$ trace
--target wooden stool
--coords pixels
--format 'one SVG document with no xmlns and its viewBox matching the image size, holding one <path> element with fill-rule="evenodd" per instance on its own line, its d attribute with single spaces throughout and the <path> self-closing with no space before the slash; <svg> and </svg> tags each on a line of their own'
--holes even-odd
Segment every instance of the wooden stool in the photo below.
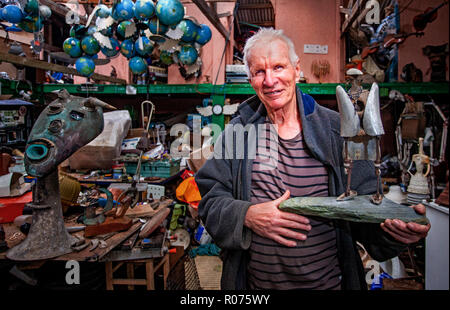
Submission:
<svg viewBox="0 0 450 310">
<path fill-rule="evenodd" d="M 146 285 L 147 290 L 155 290 L 155 286 L 154 277 L 156 271 L 163 267 L 164 290 L 166 288 L 167 282 L 167 278 L 170 270 L 169 259 L 169 255 L 168 253 L 161 258 L 154 258 L 138 260 L 124 261 L 120 262 L 113 268 L 113 262 L 111 261 L 105 262 L 106 276 L 106 290 L 113 290 L 113 285 L 128 285 L 128 290 L 134 290 L 134 285 Z M 146 279 L 134 279 L 134 271 L 135 265 L 140 264 L 145 264 Z M 113 276 L 114 272 L 118 270 L 123 264 L 126 264 L 127 270 L 127 278 L 114 278 Z M 155 268 L 154 264 L 157 263 Z"/>
</svg>

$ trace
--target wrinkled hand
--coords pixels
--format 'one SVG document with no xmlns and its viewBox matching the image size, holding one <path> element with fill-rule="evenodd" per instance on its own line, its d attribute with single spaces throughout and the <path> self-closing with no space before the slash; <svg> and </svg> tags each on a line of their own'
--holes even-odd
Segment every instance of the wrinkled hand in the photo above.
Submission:
<svg viewBox="0 0 450 310">
<path fill-rule="evenodd" d="M 396 219 L 386 219 L 384 223 L 381 223 L 381 227 L 384 231 L 388 233 L 397 240 L 403 243 L 408 244 L 414 243 L 426 237 L 431 226 L 430 224 L 424 225 L 412 222 L 406 223 L 400 220 Z M 426 211 L 424 206 L 421 204 L 419 204 L 411 207 L 418 213 L 424 215 Z"/>
<path fill-rule="evenodd" d="M 307 218 L 297 214 L 282 211 L 278 209 L 279 204 L 290 197 L 290 192 L 286 191 L 282 196 L 275 200 L 253 205 L 249 207 L 245 218 L 244 225 L 250 228 L 254 232 L 261 236 L 271 239 L 285 246 L 295 247 L 297 242 L 283 238 L 286 237 L 293 239 L 302 240 L 306 240 L 306 235 L 288 228 L 293 228 L 306 231 L 310 231 L 311 227 Z"/>
</svg>

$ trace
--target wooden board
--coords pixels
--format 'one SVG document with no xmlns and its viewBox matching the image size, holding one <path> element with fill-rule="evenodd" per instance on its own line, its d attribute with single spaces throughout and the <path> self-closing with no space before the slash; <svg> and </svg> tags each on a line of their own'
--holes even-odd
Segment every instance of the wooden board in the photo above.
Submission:
<svg viewBox="0 0 450 310">
<path fill-rule="evenodd" d="M 73 260 L 80 261 L 99 261 L 112 250 L 140 229 L 143 224 L 140 222 L 136 222 L 126 231 L 116 233 L 106 240 L 107 246 L 106 248 L 102 248 L 98 247 L 92 251 L 90 251 L 92 245 L 91 244 L 86 248 L 81 251 L 69 253 L 52 259 L 52 260 L 63 261 Z M 5 239 L 8 243 L 8 247 L 11 248 L 23 241 L 26 237 L 13 223 L 3 224 L 3 226 L 5 233 Z M 83 239 L 84 236 L 84 231 L 81 231 L 71 234 Z M 0 259 L 6 259 L 6 252 L 2 252 L 0 255 Z M 86 242 L 91 242 L 89 241 L 95 238 L 86 238 Z M 72 223 L 67 226 L 74 226 Z"/>
<path fill-rule="evenodd" d="M 3 61 L 19 65 L 45 70 L 55 71 L 78 76 L 84 76 L 75 69 L 60 65 L 51 63 L 45 61 L 34 59 L 27 57 L 23 57 L 15 55 L 0 51 L 0 61 Z M 96 80 L 107 81 L 113 83 L 122 84 L 126 84 L 125 80 L 95 73 L 94 72 L 90 78 Z"/>
<path fill-rule="evenodd" d="M 126 213 L 126 217 L 127 216 L 131 218 L 142 217 L 151 217 L 155 215 L 156 213 L 172 204 L 175 201 L 171 199 L 167 199 L 160 202 L 158 201 L 160 200 L 155 200 L 158 204 L 155 209 L 152 208 L 150 203 L 145 203 L 137 205 L 133 208 L 129 208 Z"/>
<path fill-rule="evenodd" d="M 141 228 L 142 224 L 141 222 L 137 222 L 132 225 L 130 229 L 126 231 L 117 233 L 108 239 L 106 240 L 107 244 L 107 247 L 103 249 L 99 247 L 92 251 L 88 251 L 91 247 L 90 245 L 85 249 L 79 252 L 74 252 L 57 257 L 55 260 L 61 260 L 65 261 L 69 260 L 86 261 L 99 261 L 112 250 L 136 232 Z M 90 240 L 89 237 L 85 239 Z"/>
</svg>

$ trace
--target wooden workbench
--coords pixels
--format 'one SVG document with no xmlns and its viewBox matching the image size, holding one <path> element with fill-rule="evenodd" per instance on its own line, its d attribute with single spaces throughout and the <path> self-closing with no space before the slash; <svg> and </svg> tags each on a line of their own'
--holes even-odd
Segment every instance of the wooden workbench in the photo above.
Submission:
<svg viewBox="0 0 450 310">
<path fill-rule="evenodd" d="M 143 224 L 138 220 L 126 231 L 118 232 L 106 239 L 107 245 L 105 248 L 98 247 L 90 252 L 91 245 L 80 251 L 67 254 L 50 259 L 53 261 L 68 261 L 70 260 L 105 263 L 105 268 L 106 290 L 112 290 L 115 285 L 127 285 L 129 289 L 134 289 L 134 285 L 145 285 L 148 290 L 155 290 L 155 273 L 162 268 L 164 283 L 164 289 L 166 288 L 167 280 L 170 270 L 169 254 L 167 250 L 168 243 L 164 247 L 147 250 L 137 247 L 130 250 L 125 250 L 115 249 L 123 242 L 138 232 Z M 6 239 L 9 249 L 23 241 L 26 237 L 13 223 L 3 224 Z M 22 262 L 18 262 L 18 265 L 21 270 L 40 268 L 47 260 L 39 260 L 41 261 Z M 134 267 L 145 264 L 145 278 L 141 279 L 135 278 Z M 127 278 L 114 278 L 114 272 L 118 270 L 121 266 L 126 266 L 127 274 Z M 0 254 L 0 260 L 8 260 L 4 251 Z M 80 237 L 84 235 L 83 231 L 71 234 Z M 70 223 L 66 223 L 66 226 L 76 226 Z M 90 238 L 86 238 L 86 242 L 89 242 Z"/>
</svg>

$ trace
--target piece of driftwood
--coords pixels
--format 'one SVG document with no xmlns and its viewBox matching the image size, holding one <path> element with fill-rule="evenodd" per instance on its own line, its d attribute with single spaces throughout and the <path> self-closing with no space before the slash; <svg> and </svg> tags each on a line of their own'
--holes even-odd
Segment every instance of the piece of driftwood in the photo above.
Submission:
<svg viewBox="0 0 450 310">
<path fill-rule="evenodd" d="M 90 237 L 108 233 L 128 230 L 132 225 L 132 220 L 125 216 L 118 218 L 106 217 L 106 220 L 102 223 L 95 225 L 86 225 L 85 232 L 85 237 Z"/>
<path fill-rule="evenodd" d="M 174 202 L 174 200 L 170 199 L 165 199 L 167 200 L 159 201 L 160 200 L 155 201 L 154 205 L 149 203 L 139 204 L 135 206 L 135 207 L 131 209 L 131 208 L 128 209 L 125 215 L 131 218 L 142 217 L 151 217 L 153 216 L 162 209 L 166 208 Z"/>
<path fill-rule="evenodd" d="M 140 238 L 146 238 L 160 225 L 161 225 L 165 218 L 169 215 L 170 211 L 170 209 L 168 208 L 164 208 L 155 214 L 149 221 L 145 223 L 139 235 Z"/>
<path fill-rule="evenodd" d="M 384 197 L 380 205 L 376 205 L 371 202 L 369 195 L 357 196 L 350 200 L 344 201 L 337 201 L 335 197 L 295 197 L 282 202 L 279 206 L 280 210 L 299 214 L 303 215 L 316 216 L 327 218 L 345 220 L 354 222 L 381 223 L 388 219 L 398 219 L 406 222 L 415 222 L 421 224 L 428 224 L 429 220 L 424 216 L 418 214 L 410 207 L 398 204 Z"/>
</svg>

